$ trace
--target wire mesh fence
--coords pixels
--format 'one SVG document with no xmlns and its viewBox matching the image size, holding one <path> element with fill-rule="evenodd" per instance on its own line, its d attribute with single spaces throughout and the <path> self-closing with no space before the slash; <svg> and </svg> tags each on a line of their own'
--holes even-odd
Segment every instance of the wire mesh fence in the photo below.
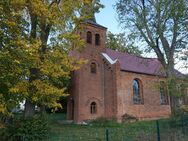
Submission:
<svg viewBox="0 0 188 141">
<path fill-rule="evenodd" d="M 66 129 L 70 131 L 63 130 L 65 131 L 60 130 L 57 133 L 57 130 L 53 132 L 53 130 L 44 141 L 188 141 L 188 117 L 183 117 L 172 119 L 152 121 L 148 123 L 147 122 L 143 122 L 142 124 L 135 123 L 127 124 L 126 123 L 124 127 L 103 127 L 105 128 L 98 127 L 94 125 L 80 126 L 78 127 L 78 131 L 72 130 L 70 129 L 72 128 Z M 23 139 L 23 141 L 27 141 L 25 140 Z"/>
</svg>

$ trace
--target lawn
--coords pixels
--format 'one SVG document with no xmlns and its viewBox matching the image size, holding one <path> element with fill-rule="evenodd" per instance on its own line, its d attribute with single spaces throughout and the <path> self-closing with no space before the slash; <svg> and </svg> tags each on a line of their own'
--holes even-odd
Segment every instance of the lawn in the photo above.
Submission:
<svg viewBox="0 0 188 141">
<path fill-rule="evenodd" d="M 120 124 L 113 121 L 99 120 L 91 123 L 87 125 L 65 124 L 62 124 L 57 121 L 62 120 L 66 117 L 62 114 L 53 114 L 49 116 L 50 122 L 51 131 L 47 140 L 45 141 L 157 141 L 157 132 L 156 121 L 142 121 L 131 123 L 126 123 Z M 188 141 L 186 134 L 188 134 L 186 126 L 181 127 L 183 126 L 176 124 L 175 123 L 175 122 L 168 119 L 164 119 L 166 120 L 161 120 L 159 121 L 160 127 L 160 131 L 161 141 Z"/>
<path fill-rule="evenodd" d="M 102 119 L 91 122 L 90 123 L 86 125 L 70 124 L 65 124 L 66 115 L 64 114 L 48 114 L 46 119 L 46 120 L 50 121 L 49 122 L 50 131 L 46 139 L 42 140 L 45 141 L 159 141 L 158 139 L 158 135 L 159 135 L 157 131 L 156 121 L 155 120 L 151 121 L 140 121 L 129 123 L 118 123 L 113 120 L 109 121 L 109 120 Z M 159 127 L 160 131 L 158 130 L 160 134 L 160 137 L 161 141 L 188 141 L 188 117 L 186 120 L 184 117 L 184 120 L 165 119 L 158 120 L 159 122 Z M 4 125 L 0 125 L 1 128 Z"/>
</svg>

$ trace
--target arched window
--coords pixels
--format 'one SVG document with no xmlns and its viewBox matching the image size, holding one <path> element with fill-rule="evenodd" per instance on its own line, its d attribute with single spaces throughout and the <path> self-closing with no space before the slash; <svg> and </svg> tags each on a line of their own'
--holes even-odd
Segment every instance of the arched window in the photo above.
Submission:
<svg viewBox="0 0 188 141">
<path fill-rule="evenodd" d="M 100 45 L 100 35 L 99 34 L 95 34 L 95 45 Z"/>
<path fill-rule="evenodd" d="M 92 41 L 92 34 L 89 30 L 87 33 L 87 43 L 90 43 L 91 45 Z"/>
<path fill-rule="evenodd" d="M 92 102 L 90 106 L 90 113 L 92 114 L 96 114 L 97 112 L 97 106 L 95 102 Z"/>
<path fill-rule="evenodd" d="M 143 100 L 142 87 L 140 80 L 136 79 L 134 79 L 132 84 L 133 86 L 133 103 L 136 104 L 142 104 L 145 102 Z"/>
<path fill-rule="evenodd" d="M 97 67 L 96 63 L 92 62 L 90 66 L 90 72 L 92 73 L 96 73 L 97 71 Z"/>
<path fill-rule="evenodd" d="M 160 84 L 160 101 L 161 105 L 167 105 L 168 104 L 168 100 L 167 87 L 164 81 L 161 81 Z"/>
</svg>

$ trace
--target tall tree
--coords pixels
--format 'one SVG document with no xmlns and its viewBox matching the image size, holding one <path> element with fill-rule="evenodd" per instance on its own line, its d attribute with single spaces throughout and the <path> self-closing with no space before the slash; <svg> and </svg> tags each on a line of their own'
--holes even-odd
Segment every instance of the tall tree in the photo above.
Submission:
<svg viewBox="0 0 188 141">
<path fill-rule="evenodd" d="M 116 4 L 116 8 L 118 15 L 120 24 L 127 30 L 129 30 L 135 37 L 141 41 L 145 42 L 149 50 L 153 50 L 156 54 L 164 69 L 169 79 L 169 86 L 174 88 L 175 80 L 174 70 L 175 60 L 175 55 L 184 51 L 188 49 L 187 43 L 188 35 L 188 14 L 187 16 L 188 10 L 188 0 L 119 0 Z M 175 105 L 173 98 L 171 96 L 171 106 L 174 107 Z M 184 56 L 184 60 L 188 60 L 188 56 Z M 171 89 L 169 93 L 173 95 L 173 88 L 171 92 Z"/>
<path fill-rule="evenodd" d="M 14 107 L 19 103 L 19 96 L 10 94 L 9 89 L 14 85 L 19 82 L 19 78 L 21 74 L 21 67 L 17 64 L 19 64 L 17 58 L 16 60 L 15 56 L 19 56 L 19 52 L 18 51 L 15 47 L 23 31 L 23 29 L 21 25 L 24 24 L 22 18 L 17 14 L 10 11 L 9 11 L 12 6 L 9 5 L 9 1 L 2 0 L 1 2 L 0 0 L 0 74 L 1 72 L 0 79 L 0 113 L 6 114 L 10 113 L 8 111 Z"/>
<path fill-rule="evenodd" d="M 126 37 L 124 33 L 116 34 L 114 34 L 110 32 L 108 32 L 107 35 L 106 47 L 110 49 L 122 52 L 126 52 L 130 54 L 133 54 L 139 56 L 143 53 L 141 52 L 143 51 L 139 50 L 140 49 L 136 46 L 135 46 L 134 42 L 130 41 L 129 38 Z"/>
<path fill-rule="evenodd" d="M 83 46 L 84 44 L 80 37 L 74 33 L 74 28 L 79 26 L 79 25 L 85 18 L 84 5 L 88 5 L 92 8 L 92 0 L 18 0 L 2 0 L 0 3 L 0 33 L 2 33 L 0 36 L 0 71 L 2 75 L 0 77 L 0 85 L 5 87 L 0 87 L 0 101 L 3 101 L 0 105 L 1 111 L 8 111 L 7 103 L 10 101 L 15 101 L 14 103 L 18 102 L 22 100 L 26 100 L 25 107 L 25 117 L 29 117 L 34 115 L 35 107 L 37 105 L 41 107 L 57 107 L 61 106 L 57 102 L 60 96 L 66 95 L 66 83 L 70 76 L 70 72 L 78 68 L 83 62 L 82 60 L 78 60 L 68 55 L 70 50 Z M 6 88 L 6 90 L 2 89 Z"/>
<path fill-rule="evenodd" d="M 188 10 L 188 0 L 119 0 L 116 4 L 116 8 L 119 18 L 120 23 L 128 30 L 139 38 L 146 43 L 150 50 L 154 50 L 159 60 L 165 69 L 168 76 L 172 76 L 174 68 L 175 60 L 174 62 L 175 57 L 175 53 L 180 52 L 187 47 L 188 29 L 188 18 L 187 14 Z"/>
</svg>

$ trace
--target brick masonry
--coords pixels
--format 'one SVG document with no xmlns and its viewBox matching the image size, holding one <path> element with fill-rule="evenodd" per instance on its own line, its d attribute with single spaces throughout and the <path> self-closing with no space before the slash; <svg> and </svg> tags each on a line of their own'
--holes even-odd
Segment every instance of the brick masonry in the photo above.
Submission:
<svg viewBox="0 0 188 141">
<path fill-rule="evenodd" d="M 157 76 L 124 71 L 121 71 L 119 62 L 118 61 L 114 64 L 111 64 L 100 54 L 106 50 L 105 44 L 106 36 L 106 28 L 88 23 L 82 24 L 82 29 L 78 31 L 82 38 L 86 40 L 86 35 L 87 31 L 92 32 L 92 44 L 86 43 L 86 47 L 80 52 L 82 53 L 74 52 L 73 54 L 80 58 L 83 58 L 89 61 L 78 70 L 74 72 L 73 71 L 71 83 L 70 94 L 68 102 L 68 107 L 67 111 L 68 119 L 73 120 L 78 123 L 84 120 L 96 119 L 101 117 L 106 118 L 115 118 L 119 121 L 121 121 L 124 114 L 128 114 L 136 117 L 140 119 L 146 119 L 166 117 L 170 115 L 171 112 L 170 105 L 160 105 L 160 93 L 156 86 L 161 80 L 166 80 L 164 78 Z M 144 104 L 140 105 L 135 105 L 133 102 L 133 92 L 132 81 L 136 78 L 142 82 L 143 90 Z M 95 101 L 97 110 L 96 114 L 91 114 L 90 109 L 90 104 Z M 97 70 L 96 74 L 90 72 L 90 64 L 93 62 L 97 64 Z M 100 34 L 100 45 L 96 46 L 95 43 L 95 34 Z"/>
</svg>

